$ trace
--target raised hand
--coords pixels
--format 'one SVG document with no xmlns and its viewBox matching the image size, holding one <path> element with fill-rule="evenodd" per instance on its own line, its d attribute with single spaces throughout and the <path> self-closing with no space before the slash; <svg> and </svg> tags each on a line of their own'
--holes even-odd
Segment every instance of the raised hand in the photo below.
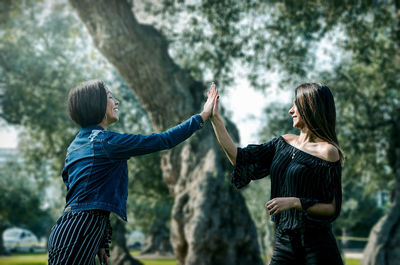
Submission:
<svg viewBox="0 0 400 265">
<path fill-rule="evenodd" d="M 214 82 L 212 82 L 210 89 L 210 91 L 215 91 L 217 95 L 214 100 L 213 105 L 213 107 L 211 119 L 220 117 L 219 116 L 219 96 L 218 91 Z"/>
<path fill-rule="evenodd" d="M 216 136 L 219 143 L 230 161 L 232 165 L 236 166 L 237 147 L 229 135 L 226 129 L 223 121 L 220 116 L 219 109 L 219 101 L 218 90 L 216 89 L 216 85 L 212 82 L 210 89 L 211 93 L 215 93 L 213 104 L 213 112 L 211 118 L 211 122 Z"/>
<path fill-rule="evenodd" d="M 215 84 L 213 83 L 214 84 L 214 88 L 213 89 L 213 84 L 207 94 L 208 97 L 206 102 L 204 105 L 203 110 L 200 114 L 202 117 L 204 122 L 205 121 L 211 117 L 213 111 L 214 103 L 217 97 L 218 97 L 218 93 L 215 87 Z"/>
</svg>

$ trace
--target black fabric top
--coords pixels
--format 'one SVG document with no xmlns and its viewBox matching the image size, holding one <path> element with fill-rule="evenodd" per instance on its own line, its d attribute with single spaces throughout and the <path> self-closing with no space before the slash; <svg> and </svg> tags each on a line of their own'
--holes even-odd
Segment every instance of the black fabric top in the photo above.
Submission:
<svg viewBox="0 0 400 265">
<path fill-rule="evenodd" d="M 252 180 L 260 179 L 270 175 L 271 179 L 271 199 L 278 197 L 297 197 L 304 201 L 316 203 L 331 203 L 334 197 L 336 202 L 336 210 L 334 216 L 327 217 L 311 215 L 305 211 L 300 211 L 295 209 L 291 209 L 272 216 L 272 219 L 278 229 L 297 229 L 306 226 L 327 226 L 339 216 L 340 212 L 342 199 L 341 178 L 341 161 L 331 162 L 320 158 L 303 151 L 287 143 L 281 135 L 266 143 L 259 145 L 249 145 L 245 148 L 238 148 L 237 158 L 231 181 L 234 186 L 239 189 L 245 186 Z"/>
</svg>

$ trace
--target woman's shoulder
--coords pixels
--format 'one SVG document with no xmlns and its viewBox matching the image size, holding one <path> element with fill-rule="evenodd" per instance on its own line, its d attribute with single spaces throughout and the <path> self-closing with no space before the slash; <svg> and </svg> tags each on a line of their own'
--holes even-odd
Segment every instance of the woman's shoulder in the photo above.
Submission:
<svg viewBox="0 0 400 265">
<path fill-rule="evenodd" d="M 327 161 L 331 162 L 335 162 L 339 160 L 340 160 L 339 152 L 337 148 L 333 145 L 327 142 L 319 142 L 318 145 L 317 152 L 318 150 L 318 156 Z"/>
<path fill-rule="evenodd" d="M 291 134 L 285 134 L 280 136 L 284 139 L 283 140 L 289 144 L 290 144 L 295 141 L 297 140 L 298 136 L 299 135 Z"/>
<path fill-rule="evenodd" d="M 314 143 L 312 143 L 307 147 L 300 149 L 304 152 L 328 162 L 336 162 L 340 160 L 339 152 L 337 148 L 333 145 L 328 142 L 322 140 Z M 285 134 L 280 137 L 286 142 L 286 143 L 296 148 L 295 144 L 299 136 L 294 134 Z"/>
</svg>

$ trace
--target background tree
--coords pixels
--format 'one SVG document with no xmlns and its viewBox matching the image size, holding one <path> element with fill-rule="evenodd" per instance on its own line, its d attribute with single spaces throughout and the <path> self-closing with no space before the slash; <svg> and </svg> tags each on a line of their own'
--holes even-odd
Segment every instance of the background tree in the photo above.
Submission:
<svg viewBox="0 0 400 265">
<path fill-rule="evenodd" d="M 15 161 L 9 161 L 0 165 L 0 192 L 1 196 L 0 205 L 0 235 L 4 234 L 3 233 L 5 229 L 15 226 L 19 226 L 31 230 L 38 238 L 42 237 L 46 234 L 48 227 L 52 225 L 53 220 L 50 214 L 44 210 L 41 199 L 43 192 L 33 180 L 31 175 L 24 171 L 19 162 Z M 5 251 L 2 236 L 0 236 L 0 255 L 5 254 Z"/>
<path fill-rule="evenodd" d="M 162 173 L 160 168 L 161 158 L 159 153 L 154 153 L 131 160 L 130 165 L 131 170 L 134 180 L 130 183 L 133 196 L 128 198 L 130 207 L 132 207 L 133 217 L 133 225 L 140 228 L 147 236 L 147 243 L 145 247 L 141 252 L 143 254 L 160 253 L 158 254 L 171 254 L 173 250 L 170 241 L 170 219 L 173 202 L 173 198 L 169 192 L 168 188 L 162 180 Z"/>
</svg>

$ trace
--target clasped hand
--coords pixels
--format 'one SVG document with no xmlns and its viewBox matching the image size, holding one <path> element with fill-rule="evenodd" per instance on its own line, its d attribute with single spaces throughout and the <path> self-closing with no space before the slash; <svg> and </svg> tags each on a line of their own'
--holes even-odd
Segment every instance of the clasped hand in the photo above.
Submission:
<svg viewBox="0 0 400 265">
<path fill-rule="evenodd" d="M 299 209 L 301 209 L 300 202 L 299 198 L 293 197 L 278 197 L 269 201 L 265 204 L 266 212 L 272 215 L 273 214 L 277 214 L 284 211 L 294 208 Z"/>
<path fill-rule="evenodd" d="M 100 248 L 97 254 L 101 265 L 107 265 L 108 263 L 108 257 L 104 248 Z"/>
</svg>

